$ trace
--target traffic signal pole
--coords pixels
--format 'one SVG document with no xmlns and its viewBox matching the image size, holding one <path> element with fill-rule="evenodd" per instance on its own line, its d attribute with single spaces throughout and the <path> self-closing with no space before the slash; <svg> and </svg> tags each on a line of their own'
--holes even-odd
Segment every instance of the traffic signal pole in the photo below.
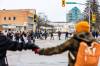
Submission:
<svg viewBox="0 0 100 66">
<path fill-rule="evenodd" d="M 90 7 L 90 1 L 89 4 L 89 12 L 88 10 L 89 18 L 89 22 L 90 28 L 89 32 L 91 29 L 91 22 L 90 24 L 91 19 L 90 21 L 91 18 L 90 15 L 91 17 L 90 12 L 91 8 Z"/>
</svg>

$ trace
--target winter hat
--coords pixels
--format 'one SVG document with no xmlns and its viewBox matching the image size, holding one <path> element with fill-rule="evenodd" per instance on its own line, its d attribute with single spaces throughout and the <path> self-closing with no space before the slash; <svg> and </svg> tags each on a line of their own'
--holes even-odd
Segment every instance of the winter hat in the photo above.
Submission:
<svg viewBox="0 0 100 66">
<path fill-rule="evenodd" d="M 82 21 L 78 22 L 75 26 L 75 28 L 77 33 L 84 32 L 90 32 L 89 28 L 90 30 L 90 26 L 87 21 Z"/>
</svg>

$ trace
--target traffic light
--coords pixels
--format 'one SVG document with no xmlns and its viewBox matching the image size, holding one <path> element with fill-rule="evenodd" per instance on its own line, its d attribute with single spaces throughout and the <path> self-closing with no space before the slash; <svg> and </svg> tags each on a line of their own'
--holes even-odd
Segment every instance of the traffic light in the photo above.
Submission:
<svg viewBox="0 0 100 66">
<path fill-rule="evenodd" d="M 65 0 L 62 0 L 62 7 L 65 7 Z"/>
<path fill-rule="evenodd" d="M 37 16 L 38 15 L 34 14 L 34 22 L 37 22 Z"/>
<path fill-rule="evenodd" d="M 92 23 L 95 23 L 96 21 L 96 14 L 92 13 Z"/>
</svg>

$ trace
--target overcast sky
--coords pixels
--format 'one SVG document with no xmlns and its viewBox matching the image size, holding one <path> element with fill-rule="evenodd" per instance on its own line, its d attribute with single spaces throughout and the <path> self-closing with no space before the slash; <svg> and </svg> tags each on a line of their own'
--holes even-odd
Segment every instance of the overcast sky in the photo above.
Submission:
<svg viewBox="0 0 100 66">
<path fill-rule="evenodd" d="M 66 21 L 66 14 L 71 8 L 77 6 L 82 12 L 84 10 L 85 6 L 83 5 L 70 5 L 66 4 L 66 7 L 62 7 L 61 4 L 61 0 L 0 0 L 0 9 L 36 9 L 38 14 L 40 12 L 41 12 L 45 13 L 48 17 L 49 20 L 54 21 Z M 70 2 L 71 1 L 72 2 L 85 3 L 86 0 L 65 0 Z"/>
</svg>

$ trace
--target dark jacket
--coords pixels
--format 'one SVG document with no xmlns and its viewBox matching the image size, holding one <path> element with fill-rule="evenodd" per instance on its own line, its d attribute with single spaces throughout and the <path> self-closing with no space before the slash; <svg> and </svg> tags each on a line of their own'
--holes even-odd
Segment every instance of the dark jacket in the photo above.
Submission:
<svg viewBox="0 0 100 66">
<path fill-rule="evenodd" d="M 92 41 L 96 41 L 95 40 L 90 33 L 80 33 L 78 34 L 74 34 L 74 36 L 68 40 L 67 40 L 63 43 L 62 44 L 55 47 L 48 48 L 44 49 L 41 49 L 39 54 L 42 55 L 50 55 L 59 54 L 66 51 L 69 51 L 68 55 L 69 61 L 68 66 L 74 66 L 76 58 L 79 46 L 80 42 L 82 41 L 87 42 L 87 43 L 90 47 L 90 45 Z M 73 58 L 74 56 L 75 58 Z M 72 56 L 73 54 L 73 57 Z"/>
<path fill-rule="evenodd" d="M 33 50 L 37 48 L 40 48 L 34 44 L 30 44 L 26 43 L 28 44 L 21 43 L 15 42 L 17 41 L 12 41 L 8 38 L 2 34 L 0 34 L 0 66 L 7 66 L 5 62 L 5 59 L 7 50 L 11 50 L 14 51 L 18 50 L 21 51 L 23 49 L 27 50 L 28 49 L 32 49 Z"/>
</svg>

